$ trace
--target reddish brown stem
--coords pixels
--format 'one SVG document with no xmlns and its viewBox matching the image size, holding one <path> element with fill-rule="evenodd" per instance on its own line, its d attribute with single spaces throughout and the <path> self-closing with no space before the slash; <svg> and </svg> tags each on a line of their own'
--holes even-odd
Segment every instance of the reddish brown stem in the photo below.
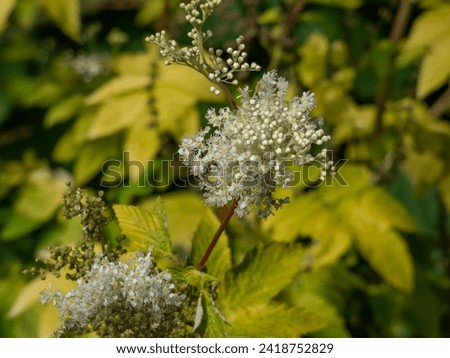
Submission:
<svg viewBox="0 0 450 358">
<path fill-rule="evenodd" d="M 237 200 L 234 200 L 231 205 L 226 216 L 225 217 L 222 222 L 215 234 L 199 263 L 196 265 L 197 270 L 201 271 L 204 267 L 219 239 L 233 215 L 237 206 L 238 202 Z"/>
</svg>

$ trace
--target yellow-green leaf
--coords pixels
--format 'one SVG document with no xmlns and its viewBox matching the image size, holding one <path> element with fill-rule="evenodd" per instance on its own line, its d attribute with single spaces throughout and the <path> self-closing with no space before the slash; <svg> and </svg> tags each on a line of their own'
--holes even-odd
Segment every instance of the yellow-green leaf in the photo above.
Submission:
<svg viewBox="0 0 450 358">
<path fill-rule="evenodd" d="M 187 257 L 191 249 L 192 238 L 204 214 L 205 206 L 201 196 L 189 190 L 183 190 L 170 193 L 164 194 L 163 198 L 167 213 L 168 224 L 171 229 L 171 235 L 173 246 L 180 249 L 179 251 L 185 252 Z M 151 198 L 144 201 L 139 205 L 145 209 L 150 209 L 154 205 L 156 198 Z"/>
<path fill-rule="evenodd" d="M 328 325 L 317 315 L 301 307 L 293 307 L 280 303 L 271 303 L 267 305 L 263 304 L 246 306 L 242 305 L 240 309 L 226 316 L 231 326 L 229 335 L 236 337 L 256 337 L 260 338 L 267 337 L 273 338 L 277 337 L 284 338 L 294 338 L 322 329 Z"/>
<path fill-rule="evenodd" d="M 362 201 L 356 200 L 347 200 L 340 209 L 343 217 L 348 225 L 352 227 L 355 239 L 360 251 L 363 256 L 377 273 L 388 283 L 394 287 L 408 293 L 412 291 L 414 279 L 414 269 L 413 260 L 404 238 L 394 231 L 388 228 L 384 222 L 372 217 L 369 208 L 362 205 Z"/>
<path fill-rule="evenodd" d="M 221 298 L 221 306 L 226 314 L 235 310 L 239 307 L 243 307 L 268 303 L 270 299 L 279 293 L 285 286 L 289 284 L 299 268 L 302 250 L 297 246 L 281 243 L 273 243 L 266 247 L 253 250 L 248 254 L 241 265 L 237 268 L 235 273 L 227 277 L 227 284 L 225 288 L 225 294 Z"/>
<path fill-rule="evenodd" d="M 38 327 L 38 332 L 39 338 L 52 338 L 52 335 L 56 328 L 60 325 L 61 321 L 59 319 L 59 314 L 57 308 L 52 305 L 48 304 L 43 307 L 40 317 Z"/>
<path fill-rule="evenodd" d="M 208 292 L 203 291 L 200 296 L 198 301 L 195 320 L 194 327 L 194 331 L 199 333 L 202 337 L 211 338 L 221 338 L 225 337 L 226 331 L 229 325 L 225 318 L 215 304 L 214 300 Z"/>
<path fill-rule="evenodd" d="M 30 233 L 40 227 L 42 223 L 31 218 L 25 216 L 19 213 L 13 212 L 11 216 L 8 219 L 5 225 L 2 229 L 0 233 L 0 238 L 5 241 L 9 241 L 17 239 L 22 237 Z"/>
<path fill-rule="evenodd" d="M 7 21 L 9 16 L 16 4 L 16 0 L 2 0 L 0 3 L 0 34 L 3 32 L 6 27 Z"/>
<path fill-rule="evenodd" d="M 88 135 L 90 139 L 94 139 L 106 136 L 115 133 L 132 126 L 134 122 L 148 111 L 147 102 L 148 98 L 145 91 L 141 91 L 121 96 L 117 98 L 111 99 L 104 103 L 99 109 L 97 114 L 94 119 L 89 131 Z"/>
<path fill-rule="evenodd" d="M 69 130 L 64 133 L 57 143 L 55 147 L 53 152 L 53 156 L 54 160 L 61 162 L 66 162 L 74 159 L 80 151 L 84 142 L 86 139 L 88 131 L 93 119 L 95 118 L 95 112 L 91 110 L 83 113 L 83 115 L 76 119 L 75 122 Z"/>
<path fill-rule="evenodd" d="M 131 182 L 138 182 L 143 174 L 140 168 L 146 168 L 149 161 L 155 157 L 160 148 L 160 141 L 158 132 L 156 128 L 152 128 L 148 125 L 142 124 L 144 125 L 135 125 L 130 128 L 129 129 L 126 135 L 124 146 L 124 152 L 128 152 L 130 161 L 134 161 L 142 163 L 142 166 L 130 165 L 128 175 Z"/>
<path fill-rule="evenodd" d="M 315 293 L 304 290 L 293 288 L 295 289 L 289 289 L 289 302 L 299 307 L 302 307 L 321 318 L 327 325 L 325 328 L 325 332 L 321 331 L 321 336 L 331 336 L 337 338 L 345 338 L 352 337 L 346 327 L 346 323 L 336 307 L 323 297 Z"/>
<path fill-rule="evenodd" d="M 64 271 L 59 279 L 53 276 L 48 276 L 46 280 L 42 280 L 41 278 L 35 278 L 24 287 L 16 299 L 13 305 L 10 309 L 8 313 L 8 317 L 11 318 L 16 317 L 28 309 L 34 304 L 39 302 L 40 292 L 49 288 L 50 284 L 52 290 L 60 290 L 64 293 L 67 292 L 74 287 L 77 283 L 65 279 L 65 274 Z"/>
<path fill-rule="evenodd" d="M 413 219 L 404 207 L 384 190 L 380 188 L 372 188 L 362 195 L 359 207 L 363 207 L 373 220 L 376 220 L 387 228 L 394 228 L 402 230 L 406 232 L 417 232 L 417 227 Z"/>
<path fill-rule="evenodd" d="M 14 211 L 26 217 L 38 222 L 43 222 L 49 220 L 54 214 L 62 202 L 62 198 L 63 194 L 66 190 L 66 183 L 69 179 L 68 174 L 62 171 L 54 173 L 44 167 L 31 173 L 28 180 L 21 188 L 19 196 L 14 205 Z"/>
<path fill-rule="evenodd" d="M 165 3 L 163 0 L 153 0 L 145 2 L 141 9 L 136 16 L 135 20 L 136 24 L 140 26 L 144 26 L 149 24 L 158 18 L 163 10 L 163 7 Z"/>
<path fill-rule="evenodd" d="M 304 263 L 306 267 L 317 268 L 335 262 L 347 252 L 351 245 L 351 230 L 342 223 L 331 209 L 324 206 L 313 215 L 312 215 L 299 226 L 299 234 L 313 238 L 312 244 L 306 249 L 304 257 Z"/>
<path fill-rule="evenodd" d="M 406 171 L 412 182 L 416 186 L 425 187 L 436 182 L 443 171 L 445 167 L 444 162 L 432 152 L 427 151 L 417 152 L 410 150 L 407 154 L 406 160 L 404 160 L 403 165 L 404 170 Z"/>
<path fill-rule="evenodd" d="M 78 185 L 82 186 L 102 171 L 104 165 L 106 165 L 108 160 L 112 160 L 117 157 L 117 151 L 118 145 L 116 137 L 105 137 L 107 138 L 102 138 L 83 144 L 76 157 L 76 161 L 74 167 L 74 175 L 75 181 Z"/>
<path fill-rule="evenodd" d="M 450 36 L 450 5 L 445 5 L 439 6 L 420 15 L 413 23 L 411 32 L 405 44 L 405 50 L 409 50 L 414 48 L 433 45 L 437 41 Z"/>
<path fill-rule="evenodd" d="M 132 74 L 126 74 L 113 79 L 106 83 L 85 99 L 85 105 L 93 105 L 102 103 L 107 102 L 112 100 L 116 97 L 121 96 L 133 91 L 137 91 L 144 90 L 146 86 L 150 84 L 150 78 L 148 75 Z"/>
<path fill-rule="evenodd" d="M 152 46 L 147 52 L 135 53 L 129 54 L 131 53 L 122 54 L 112 60 L 111 65 L 112 70 L 113 70 L 120 75 L 135 75 L 146 76 L 150 80 L 148 76 L 150 72 L 151 64 L 153 62 L 158 58 L 159 60 L 159 52 L 156 47 Z"/>
<path fill-rule="evenodd" d="M 44 127 L 49 128 L 56 124 L 67 121 L 72 117 L 77 114 L 82 106 L 83 99 L 83 95 L 79 94 L 76 94 L 69 97 L 65 98 L 50 108 L 46 114 L 44 121 Z"/>
<path fill-rule="evenodd" d="M 326 75 L 326 57 L 329 48 L 329 44 L 326 38 L 317 31 L 310 36 L 305 44 L 299 49 L 299 53 L 302 58 L 297 67 L 297 71 L 302 82 L 304 84 L 309 87 L 314 85 Z"/>
<path fill-rule="evenodd" d="M 271 231 L 271 236 L 273 241 L 292 242 L 298 236 L 303 223 L 308 220 L 308 218 L 314 215 L 322 208 L 321 204 L 317 199 L 315 195 L 303 195 L 298 197 L 292 198 L 290 203 L 286 205 L 273 216 L 271 216 L 263 223 L 263 227 Z"/>
<path fill-rule="evenodd" d="M 162 200 L 158 199 L 152 212 L 151 213 L 143 209 L 129 205 L 114 205 L 113 208 L 121 229 L 123 233 L 129 238 L 130 244 L 127 246 L 130 251 L 137 250 L 144 252 L 152 250 L 156 256 L 167 256 L 172 253 L 172 249 L 164 206 Z"/>
<path fill-rule="evenodd" d="M 205 213 L 194 235 L 190 257 L 192 263 L 197 264 L 201 259 L 213 237 L 220 225 L 220 222 L 214 214 L 209 210 L 205 210 Z M 208 273 L 220 280 L 223 280 L 227 271 L 231 268 L 231 253 L 228 244 L 228 235 L 224 232 L 221 236 L 208 261 L 206 267 Z"/>
<path fill-rule="evenodd" d="M 10 191 L 24 180 L 25 180 L 27 170 L 26 165 L 21 162 L 17 161 L 2 161 L 2 169 L 0 172 L 0 200 L 7 196 Z"/>
<path fill-rule="evenodd" d="M 80 40 L 81 23 L 81 19 L 80 6 L 79 0 L 66 0 L 62 1 L 48 0 L 40 0 L 43 7 L 49 16 L 60 28 L 67 36 L 76 41 Z"/>
<path fill-rule="evenodd" d="M 449 58 L 450 50 L 450 32 L 449 30 L 448 37 L 438 42 L 433 43 L 432 47 L 425 57 L 421 66 L 417 86 L 417 96 L 422 99 L 445 84 L 447 84 L 450 78 L 450 62 Z M 450 15 L 448 21 L 450 23 Z"/>
</svg>

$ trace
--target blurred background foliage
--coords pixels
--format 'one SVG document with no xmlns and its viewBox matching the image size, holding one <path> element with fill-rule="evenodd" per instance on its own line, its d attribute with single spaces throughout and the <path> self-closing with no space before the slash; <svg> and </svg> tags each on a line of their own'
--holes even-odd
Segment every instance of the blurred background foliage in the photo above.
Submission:
<svg viewBox="0 0 450 358">
<path fill-rule="evenodd" d="M 231 259 L 235 266 L 255 247 L 275 241 L 295 244 L 299 254 L 288 259 L 300 269 L 280 294 L 278 299 L 316 314 L 324 323 L 310 335 L 332 337 L 450 337 L 450 169 L 450 6 L 445 0 L 225 0 L 208 24 L 215 33 L 214 46 L 227 48 L 240 33 L 245 36 L 250 60 L 262 65 L 263 71 L 274 68 L 292 84 L 292 95 L 308 89 L 315 92 L 318 104 L 314 115 L 323 117 L 332 137 L 333 160 L 350 159 L 338 172 L 348 185 L 339 180 L 316 188 L 300 185 L 289 191 L 293 202 L 262 223 L 254 217 L 232 220 L 228 232 Z M 196 187 L 180 188 L 185 172 L 167 170 L 167 159 L 178 169 L 177 144 L 184 134 L 193 134 L 204 122 L 203 115 L 210 106 L 227 105 L 224 98 L 210 94 L 208 81 L 189 69 L 163 65 L 155 48 L 144 44 L 144 36 L 164 28 L 183 43 L 186 28 L 176 0 L 4 0 L 0 1 L 0 337 L 25 337 L 48 336 L 58 323 L 55 309 L 38 304 L 38 293 L 49 284 L 22 274 L 49 245 L 72 244 L 80 235 L 80 223 L 61 218 L 61 199 L 67 181 L 92 190 L 104 189 L 107 203 L 133 204 L 151 209 L 156 197 L 161 195 L 167 210 L 172 241 L 181 255 L 189 252 L 192 236 L 206 209 Z M 240 83 L 255 84 L 262 74 L 254 73 L 242 78 Z M 102 163 L 115 159 L 115 171 L 102 171 Z M 269 328 L 281 319 L 275 313 L 264 321 Z M 66 280 L 52 279 L 54 287 L 69 288 Z M 109 225 L 108 236 L 119 235 L 116 224 Z M 287 328 L 276 334 L 293 335 Z M 252 325 L 243 319 L 241 325 Z"/>
</svg>

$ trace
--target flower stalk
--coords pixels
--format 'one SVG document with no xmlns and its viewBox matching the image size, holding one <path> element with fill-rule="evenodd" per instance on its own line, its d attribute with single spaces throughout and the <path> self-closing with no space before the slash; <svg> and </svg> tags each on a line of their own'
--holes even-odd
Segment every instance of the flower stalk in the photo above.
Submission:
<svg viewBox="0 0 450 358">
<path fill-rule="evenodd" d="M 227 213 L 222 222 L 211 241 L 203 256 L 199 262 L 196 266 L 196 269 L 200 271 L 204 268 L 211 254 L 219 239 L 232 217 L 238 204 L 238 200 L 233 200 L 233 201 Z"/>
</svg>

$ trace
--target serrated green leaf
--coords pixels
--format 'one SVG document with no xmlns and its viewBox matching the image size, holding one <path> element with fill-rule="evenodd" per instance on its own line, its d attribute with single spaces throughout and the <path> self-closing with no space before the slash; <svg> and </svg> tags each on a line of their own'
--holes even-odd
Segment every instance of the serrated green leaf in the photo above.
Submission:
<svg viewBox="0 0 450 358">
<path fill-rule="evenodd" d="M 167 217 L 171 233 L 172 243 L 174 247 L 180 251 L 184 252 L 186 257 L 188 256 L 191 249 L 192 239 L 197 227 L 203 216 L 205 209 L 205 205 L 200 195 L 188 190 L 183 190 L 170 193 L 164 194 L 164 204 L 167 210 Z M 144 209 L 149 209 L 153 206 L 156 199 L 155 197 L 142 201 L 140 204 Z"/>
<path fill-rule="evenodd" d="M 192 263 L 197 264 L 201 259 L 215 233 L 220 225 L 220 222 L 214 214 L 210 210 L 206 210 L 204 215 L 194 235 L 190 257 Z M 228 244 L 228 238 L 227 233 L 223 232 L 207 263 L 206 267 L 208 273 L 220 280 L 225 279 L 225 274 L 231 267 L 231 253 Z"/>
<path fill-rule="evenodd" d="M 227 314 L 239 307 L 243 307 L 254 305 L 266 304 L 270 299 L 276 295 L 289 283 L 298 270 L 300 263 L 302 250 L 297 246 L 280 243 L 273 243 L 268 246 L 251 251 L 246 257 L 241 265 L 236 268 L 235 272 L 229 274 L 224 296 L 221 297 L 221 306 Z"/>
<path fill-rule="evenodd" d="M 208 338 L 221 338 L 225 337 L 226 330 L 229 328 L 229 325 L 225 318 L 215 304 L 213 299 L 208 292 L 203 291 L 200 297 L 198 302 L 196 314 L 194 327 L 194 331 L 198 333 L 203 337 Z"/>
<path fill-rule="evenodd" d="M 102 138 L 83 144 L 80 150 L 77 154 L 73 172 L 74 172 L 74 178 L 77 185 L 82 186 L 101 172 L 108 161 L 116 158 L 118 154 L 117 152 L 118 144 L 117 142 L 118 138 L 114 137 L 105 137 L 107 138 Z"/>
<path fill-rule="evenodd" d="M 339 313 L 335 306 L 334 306 L 324 298 L 315 293 L 299 290 L 289 290 L 290 298 L 290 303 L 296 306 L 305 308 L 308 311 L 318 316 L 327 324 L 325 328 L 316 333 L 319 336 L 327 337 L 331 336 L 337 338 L 347 338 L 352 336 L 345 326 L 345 320 Z"/>
<path fill-rule="evenodd" d="M 107 102 L 112 100 L 113 98 L 127 94 L 134 91 L 140 91 L 145 90 L 146 86 L 150 84 L 150 78 L 148 75 L 130 74 L 126 74 L 117 77 L 111 80 L 99 88 L 85 99 L 85 105 L 93 105 Z"/>
<path fill-rule="evenodd" d="M 49 16 L 60 28 L 65 34 L 73 40 L 78 41 L 80 40 L 81 24 L 81 14 L 79 0 L 67 0 L 63 1 L 45 0 L 40 0 L 43 7 Z"/>
<path fill-rule="evenodd" d="M 169 256 L 172 252 L 172 248 L 167 223 L 164 206 L 162 200 L 158 199 L 155 204 L 153 211 L 150 213 L 143 209 L 134 206 L 126 205 L 114 205 L 113 208 L 119 223 L 120 228 L 125 235 L 129 238 L 130 242 L 127 248 L 131 251 L 138 250 L 145 252 L 152 250 L 156 256 Z"/>
<path fill-rule="evenodd" d="M 76 115 L 82 106 L 83 99 L 83 95 L 79 94 L 76 94 L 64 99 L 53 106 L 48 110 L 44 119 L 44 127 L 49 128 L 57 124 L 68 120 L 75 115 Z"/>
<path fill-rule="evenodd" d="M 140 91 L 124 95 L 120 97 L 111 99 L 101 105 L 97 113 L 89 130 L 88 136 L 90 139 L 94 139 L 111 135 L 131 126 L 148 111 L 147 104 L 148 97 L 145 91 Z"/>
<path fill-rule="evenodd" d="M 0 3 L 0 34 L 3 32 L 6 27 L 7 21 L 10 14 L 14 8 L 17 0 L 2 0 Z"/>
<path fill-rule="evenodd" d="M 201 292 L 206 286 L 212 282 L 217 282 L 217 278 L 214 277 L 203 272 L 199 271 L 193 266 L 186 267 L 171 267 L 170 271 L 174 278 L 180 281 L 188 284 L 191 286 L 196 287 Z"/>
<path fill-rule="evenodd" d="M 317 315 L 301 307 L 291 307 L 281 303 L 271 303 L 269 304 L 252 305 L 247 307 L 243 305 L 241 309 L 227 316 L 231 326 L 229 335 L 236 337 L 256 337 L 260 338 L 269 337 L 271 338 L 280 337 L 284 338 L 289 337 L 297 337 L 322 329 L 328 325 Z"/>
<path fill-rule="evenodd" d="M 449 59 L 450 47 L 450 31 L 449 29 L 448 37 L 438 42 L 434 42 L 430 50 L 425 57 L 420 69 L 416 92 L 419 98 L 423 98 L 439 88 L 448 82 L 450 77 L 450 63 Z M 450 15 L 448 20 L 450 23 Z"/>
</svg>

